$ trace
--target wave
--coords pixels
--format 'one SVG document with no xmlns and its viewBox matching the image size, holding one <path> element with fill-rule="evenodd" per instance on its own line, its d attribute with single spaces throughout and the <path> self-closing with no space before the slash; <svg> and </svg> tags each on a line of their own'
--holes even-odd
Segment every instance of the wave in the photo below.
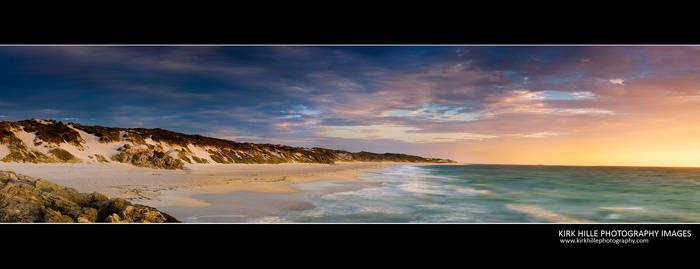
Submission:
<svg viewBox="0 0 700 269">
<path fill-rule="evenodd" d="M 641 207 L 599 207 L 598 209 L 602 210 L 611 211 L 642 211 L 646 210 L 645 208 Z"/>
<path fill-rule="evenodd" d="M 401 195 L 394 190 L 388 187 L 381 186 L 379 187 L 371 187 L 357 190 L 332 193 L 321 196 L 322 199 L 331 200 L 335 200 L 346 199 L 350 197 L 363 198 L 372 199 L 380 197 L 397 197 Z"/>
<path fill-rule="evenodd" d="M 449 194 L 449 193 L 443 190 L 441 190 L 435 187 L 428 183 L 418 181 L 399 185 L 398 187 L 402 190 L 408 192 L 413 193 L 428 194 L 445 195 Z"/>
<path fill-rule="evenodd" d="M 471 194 L 476 194 L 484 196 L 488 196 L 494 194 L 488 190 L 477 189 L 473 188 L 464 188 L 458 187 L 454 189 L 459 192 Z"/>
<path fill-rule="evenodd" d="M 376 173 L 385 176 L 394 176 L 401 179 L 410 178 L 430 179 L 434 179 L 449 180 L 454 178 L 449 176 L 437 175 L 422 167 L 417 165 L 404 165 L 395 167 L 385 170 Z"/>
<path fill-rule="evenodd" d="M 615 213 L 611 214 L 610 214 L 605 217 L 607 219 L 618 219 L 622 218 L 622 216 L 618 214 L 613 214 Z"/>
<path fill-rule="evenodd" d="M 194 216 L 188 217 L 185 219 L 192 220 L 196 220 L 204 218 L 244 218 L 248 216 L 246 215 L 206 215 L 202 216 Z"/>
<path fill-rule="evenodd" d="M 360 207 L 360 212 L 365 213 L 377 214 L 390 215 L 401 214 L 401 212 L 395 210 L 391 210 L 386 208 L 368 207 L 362 207 L 361 209 Z"/>
<path fill-rule="evenodd" d="M 277 216 L 268 216 L 253 222 L 260 223 L 282 223 L 287 222 L 284 218 Z"/>
<path fill-rule="evenodd" d="M 582 219 L 578 219 L 565 216 L 559 214 L 554 212 L 549 211 L 539 207 L 532 205 L 506 204 L 506 207 L 513 210 L 532 216 L 538 218 L 553 222 L 576 223 L 587 223 L 591 221 Z"/>
</svg>

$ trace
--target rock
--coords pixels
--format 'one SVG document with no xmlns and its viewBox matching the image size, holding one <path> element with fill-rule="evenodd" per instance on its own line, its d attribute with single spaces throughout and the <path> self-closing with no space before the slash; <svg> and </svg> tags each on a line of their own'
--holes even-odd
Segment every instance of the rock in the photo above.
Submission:
<svg viewBox="0 0 700 269">
<path fill-rule="evenodd" d="M 153 208 L 148 207 L 140 205 L 133 206 L 128 204 L 119 214 L 121 219 L 131 222 L 138 221 L 150 223 L 159 223 L 166 222 L 168 218 L 163 214 Z"/>
<path fill-rule="evenodd" d="M 98 210 L 94 208 L 88 207 L 83 207 L 78 210 L 72 210 L 68 212 L 68 216 L 69 215 L 74 219 L 78 221 L 82 219 L 88 222 L 94 222 L 98 221 Z"/>
<path fill-rule="evenodd" d="M 102 194 L 97 192 L 93 192 L 87 196 L 88 201 L 91 203 L 95 203 L 107 200 L 109 199 L 108 197 Z"/>
<path fill-rule="evenodd" d="M 112 223 L 128 223 L 128 221 L 124 220 L 120 220 L 120 218 L 118 214 L 115 213 L 109 216 L 105 219 L 105 222 Z"/>
<path fill-rule="evenodd" d="M 95 203 L 94 205 L 99 209 L 97 218 L 104 220 L 109 216 L 115 213 L 120 212 L 130 203 L 124 199 L 120 198 L 116 198 Z"/>
<path fill-rule="evenodd" d="M 175 218 L 154 208 L 142 205 L 134 205 L 123 199 L 117 198 L 98 203 L 100 210 L 98 214 L 98 219 L 102 219 L 106 222 L 138 222 L 151 223 L 174 222 L 178 222 Z"/>
<path fill-rule="evenodd" d="M 65 200 L 70 201 L 76 203 L 84 204 L 89 200 L 86 194 L 79 193 L 76 189 L 72 188 L 65 187 L 51 182 L 49 182 L 43 179 L 37 179 L 35 183 L 35 188 L 42 190 L 40 191 L 48 192 L 61 197 L 65 198 Z"/>
<path fill-rule="evenodd" d="M 167 156 L 164 160 L 164 168 L 169 169 L 183 169 L 184 167 L 184 162 L 181 161 L 181 160 L 173 158 L 169 156 Z"/>
<path fill-rule="evenodd" d="M 64 223 L 79 222 L 146 222 L 151 223 L 180 222 L 173 217 L 154 208 L 138 204 L 134 205 L 122 198 L 110 199 L 104 195 L 96 192 L 89 194 L 81 193 L 74 189 L 63 186 L 41 179 L 35 180 L 25 176 L 6 171 L 0 171 L 0 222 L 60 222 Z"/>
<path fill-rule="evenodd" d="M 7 181 L 8 180 L 16 180 L 18 179 L 17 175 L 13 172 L 5 171 L 0 171 L 0 181 L 1 179 L 3 183 Z"/>
<path fill-rule="evenodd" d="M 49 208 L 50 209 L 46 209 L 46 211 L 44 214 L 44 222 L 51 223 L 70 223 L 74 222 L 73 219 L 68 216 L 62 215 L 61 212 L 53 210 Z"/>
<path fill-rule="evenodd" d="M 112 156 L 112 160 L 124 163 L 130 163 L 133 165 L 140 167 L 171 169 L 184 169 L 184 161 L 169 156 L 162 148 L 149 145 L 146 148 L 142 147 L 136 148 L 125 145 L 117 150 L 120 152 Z"/>
<path fill-rule="evenodd" d="M 123 163 L 127 163 L 129 160 L 130 155 L 124 152 L 121 152 L 112 156 L 112 160 L 115 161 Z"/>
</svg>

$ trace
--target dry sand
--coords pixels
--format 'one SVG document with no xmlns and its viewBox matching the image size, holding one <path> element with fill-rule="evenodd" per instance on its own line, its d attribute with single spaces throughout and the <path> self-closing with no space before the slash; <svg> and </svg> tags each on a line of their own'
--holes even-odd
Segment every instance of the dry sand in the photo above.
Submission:
<svg viewBox="0 0 700 269">
<path fill-rule="evenodd" d="M 287 184 L 310 182 L 322 180 L 357 180 L 361 172 L 372 169 L 378 169 L 399 163 L 340 162 L 334 165 L 297 163 L 281 164 L 224 164 L 187 165 L 184 170 L 169 170 L 141 168 L 125 164 L 90 165 L 86 164 L 36 164 L 0 163 L 0 169 L 14 172 L 36 178 L 43 178 L 58 184 L 75 188 L 81 192 L 100 192 L 110 197 L 119 197 L 158 208 L 165 207 L 204 207 L 210 205 L 206 201 L 191 197 L 196 194 L 216 194 L 233 192 L 290 193 L 299 191 Z"/>
</svg>

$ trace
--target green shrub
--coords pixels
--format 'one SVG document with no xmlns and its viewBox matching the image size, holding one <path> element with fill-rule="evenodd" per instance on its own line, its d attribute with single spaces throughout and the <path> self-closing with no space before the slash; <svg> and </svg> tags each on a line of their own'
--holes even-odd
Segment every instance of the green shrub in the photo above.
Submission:
<svg viewBox="0 0 700 269">
<path fill-rule="evenodd" d="M 196 156 L 191 156 L 194 161 L 201 164 L 205 164 L 208 163 L 208 160 L 204 159 L 201 159 Z"/>
<path fill-rule="evenodd" d="M 108 160 L 103 156 L 99 154 L 95 154 L 95 156 L 98 161 L 98 162 L 105 163 L 109 163 L 109 160 Z"/>
<path fill-rule="evenodd" d="M 191 164 L 192 163 L 190 159 L 191 158 L 188 158 L 185 151 L 183 150 L 178 150 L 178 154 L 179 158 Z"/>
<path fill-rule="evenodd" d="M 231 163 L 231 162 L 224 160 L 223 156 L 220 155 L 222 154 L 212 154 L 210 156 L 212 160 L 218 163 L 226 164 Z"/>
<path fill-rule="evenodd" d="M 59 148 L 55 148 L 48 151 L 53 155 L 59 160 L 63 162 L 67 162 L 74 163 L 80 162 L 80 160 L 73 155 L 67 151 Z"/>
</svg>

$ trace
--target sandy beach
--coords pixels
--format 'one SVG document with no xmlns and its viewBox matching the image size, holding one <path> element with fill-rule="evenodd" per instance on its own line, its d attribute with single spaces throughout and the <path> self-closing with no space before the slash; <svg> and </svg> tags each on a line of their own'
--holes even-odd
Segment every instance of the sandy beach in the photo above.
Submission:
<svg viewBox="0 0 700 269">
<path fill-rule="evenodd" d="M 288 184 L 312 182 L 322 180 L 357 180 L 362 171 L 381 168 L 398 163 L 340 162 L 332 165 L 303 163 L 267 164 L 187 165 L 184 170 L 170 170 L 142 168 L 124 164 L 95 165 L 79 164 L 44 164 L 0 163 L 0 170 L 12 171 L 32 177 L 45 179 L 63 185 L 75 188 L 81 192 L 100 192 L 110 197 L 118 197 L 157 208 L 168 207 L 201 207 L 210 206 L 208 202 L 192 197 L 198 194 L 220 194 L 234 192 L 275 193 L 294 193 L 299 191 Z"/>
</svg>

